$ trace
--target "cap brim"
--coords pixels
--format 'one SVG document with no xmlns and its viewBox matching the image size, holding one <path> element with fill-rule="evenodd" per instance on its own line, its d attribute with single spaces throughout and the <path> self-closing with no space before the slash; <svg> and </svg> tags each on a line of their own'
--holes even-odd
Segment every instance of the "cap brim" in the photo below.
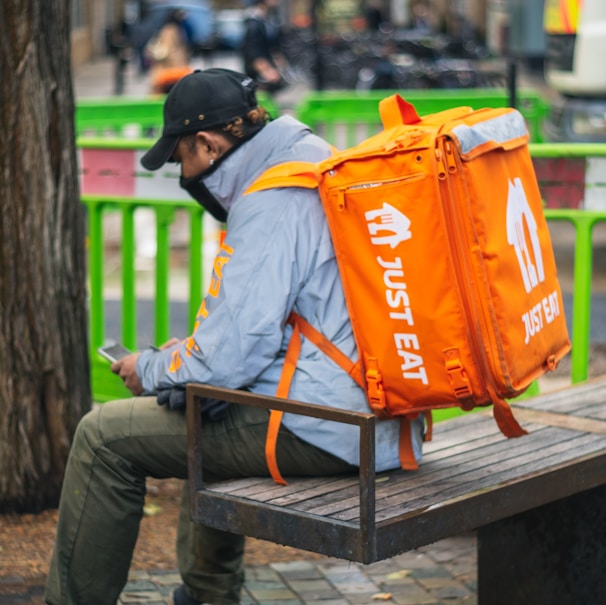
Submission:
<svg viewBox="0 0 606 605">
<path fill-rule="evenodd" d="M 153 171 L 162 167 L 172 157 L 180 137 L 172 137 L 162 136 L 147 152 L 140 160 L 143 167 L 148 170 Z"/>
</svg>

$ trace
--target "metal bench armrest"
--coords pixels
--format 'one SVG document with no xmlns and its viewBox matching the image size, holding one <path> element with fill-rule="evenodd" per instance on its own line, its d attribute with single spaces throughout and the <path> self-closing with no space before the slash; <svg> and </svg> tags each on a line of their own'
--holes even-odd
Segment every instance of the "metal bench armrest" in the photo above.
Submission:
<svg viewBox="0 0 606 605">
<path fill-rule="evenodd" d="M 188 450 L 188 462 L 190 486 L 190 501 L 194 501 L 198 492 L 206 490 L 203 477 L 202 426 L 202 416 L 200 412 L 200 404 L 203 397 L 228 402 L 297 414 L 359 426 L 360 434 L 359 493 L 360 497 L 360 529 L 363 535 L 374 535 L 375 515 L 375 429 L 376 417 L 371 413 L 363 413 L 344 410 L 315 404 L 252 393 L 247 391 L 227 389 L 198 384 L 188 384 L 186 390 L 187 402 Z"/>
</svg>

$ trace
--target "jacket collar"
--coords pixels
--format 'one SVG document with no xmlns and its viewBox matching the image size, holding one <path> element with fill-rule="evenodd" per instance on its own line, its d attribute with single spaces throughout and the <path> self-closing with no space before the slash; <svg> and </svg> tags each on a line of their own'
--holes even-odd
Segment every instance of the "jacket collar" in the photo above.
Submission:
<svg viewBox="0 0 606 605">
<path fill-rule="evenodd" d="M 284 162 L 293 160 L 293 146 L 302 137 L 310 133 L 309 128 L 291 116 L 282 116 L 268 124 L 251 139 L 240 146 L 222 163 L 218 169 L 204 179 L 204 185 L 228 214 L 233 205 L 252 182 L 269 167 Z"/>
</svg>

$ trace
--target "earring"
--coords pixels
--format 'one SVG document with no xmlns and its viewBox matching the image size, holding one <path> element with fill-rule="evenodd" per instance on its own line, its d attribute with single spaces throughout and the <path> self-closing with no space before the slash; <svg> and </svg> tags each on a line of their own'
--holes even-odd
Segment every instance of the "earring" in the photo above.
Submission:
<svg viewBox="0 0 606 605">
<path fill-rule="evenodd" d="M 215 162 L 216 161 L 212 158 L 210 158 L 210 163 L 209 161 L 210 166 L 213 166 Z"/>
</svg>

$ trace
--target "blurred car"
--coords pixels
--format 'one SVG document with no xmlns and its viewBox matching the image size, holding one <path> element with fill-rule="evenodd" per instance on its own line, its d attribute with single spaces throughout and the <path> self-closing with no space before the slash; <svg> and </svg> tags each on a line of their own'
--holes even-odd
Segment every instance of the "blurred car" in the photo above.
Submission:
<svg viewBox="0 0 606 605">
<path fill-rule="evenodd" d="M 561 97 L 552 102 L 547 118 L 543 124 L 543 128 L 546 140 L 552 142 L 601 143 L 606 142 L 606 101 L 598 98 L 587 98 Z"/>
<path fill-rule="evenodd" d="M 159 0 L 148 3 L 144 16 L 141 21 L 134 23 L 131 28 L 130 43 L 135 48 L 141 48 L 161 29 L 171 12 L 177 10 L 183 10 L 186 15 L 186 26 L 189 30 L 194 53 L 195 51 L 212 48 L 215 44 L 215 18 L 211 3 L 206 0 L 189 0 L 178 2 L 169 2 Z"/>
<path fill-rule="evenodd" d="M 222 9 L 215 12 L 215 25 L 216 47 L 222 50 L 239 50 L 244 33 L 244 21 L 245 15 L 244 11 L 237 9 Z"/>
</svg>

